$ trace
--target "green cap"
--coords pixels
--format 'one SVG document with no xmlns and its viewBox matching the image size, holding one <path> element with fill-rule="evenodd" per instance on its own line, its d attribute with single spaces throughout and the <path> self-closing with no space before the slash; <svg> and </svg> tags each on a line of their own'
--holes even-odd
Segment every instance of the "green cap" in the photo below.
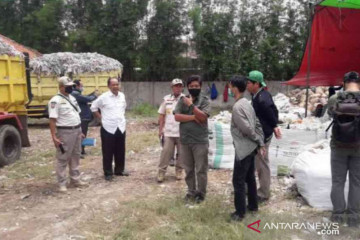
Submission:
<svg viewBox="0 0 360 240">
<path fill-rule="evenodd" d="M 250 72 L 247 78 L 252 81 L 258 82 L 264 87 L 266 87 L 266 83 L 264 81 L 263 74 L 259 71 L 255 70 Z"/>
</svg>

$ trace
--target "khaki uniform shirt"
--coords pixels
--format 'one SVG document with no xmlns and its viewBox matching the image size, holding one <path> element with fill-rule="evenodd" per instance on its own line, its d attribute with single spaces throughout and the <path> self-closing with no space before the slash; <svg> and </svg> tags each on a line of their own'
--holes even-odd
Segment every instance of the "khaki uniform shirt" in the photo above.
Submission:
<svg viewBox="0 0 360 240">
<path fill-rule="evenodd" d="M 56 119 L 56 126 L 62 126 L 71 127 L 79 125 L 81 121 L 79 113 L 81 112 L 80 108 L 76 100 L 73 96 L 69 95 L 68 97 L 59 93 L 59 94 L 63 96 L 56 95 L 52 97 L 48 104 L 49 118 L 52 118 Z M 75 108 L 68 102 L 70 101 L 75 107 Z M 76 108 L 77 110 L 74 109 Z"/>
<path fill-rule="evenodd" d="M 185 94 L 180 94 L 177 98 L 172 94 L 170 94 L 165 96 L 162 103 L 159 108 L 158 113 L 164 115 L 165 115 L 165 123 L 163 132 L 165 137 L 180 137 L 179 128 L 180 123 L 176 121 L 173 112 L 178 102 L 178 100 Z"/>
</svg>

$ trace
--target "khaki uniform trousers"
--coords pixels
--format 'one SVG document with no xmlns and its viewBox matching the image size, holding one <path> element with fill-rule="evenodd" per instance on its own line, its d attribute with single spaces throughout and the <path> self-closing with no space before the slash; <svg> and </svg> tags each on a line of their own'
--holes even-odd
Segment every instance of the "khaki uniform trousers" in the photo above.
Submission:
<svg viewBox="0 0 360 240">
<path fill-rule="evenodd" d="M 177 148 L 176 165 L 176 170 L 182 170 L 183 168 L 180 155 L 179 148 L 180 144 L 179 139 L 179 137 L 165 137 L 164 140 L 164 145 L 161 153 L 159 167 L 159 171 L 166 172 L 167 168 L 169 165 L 170 159 L 174 156 L 175 148 L 176 147 Z"/>
<path fill-rule="evenodd" d="M 80 156 L 81 150 L 82 134 L 81 128 L 80 127 L 76 129 L 57 129 L 57 136 L 63 143 L 63 147 L 65 151 L 64 155 L 58 147 L 57 149 L 56 156 L 57 160 L 56 165 L 56 174 L 58 182 L 60 186 L 65 186 L 67 182 L 66 169 L 67 165 L 69 165 L 69 173 L 71 181 L 75 182 L 79 181 L 80 177 L 79 166 Z"/>
<path fill-rule="evenodd" d="M 269 158 L 269 148 L 271 141 L 270 139 L 265 145 L 266 150 L 266 154 L 265 157 L 262 157 L 259 150 L 255 158 L 255 160 L 256 170 L 258 174 L 259 182 L 260 187 L 258 188 L 257 193 L 259 197 L 267 199 L 270 197 L 270 192 L 271 174 Z"/>
</svg>

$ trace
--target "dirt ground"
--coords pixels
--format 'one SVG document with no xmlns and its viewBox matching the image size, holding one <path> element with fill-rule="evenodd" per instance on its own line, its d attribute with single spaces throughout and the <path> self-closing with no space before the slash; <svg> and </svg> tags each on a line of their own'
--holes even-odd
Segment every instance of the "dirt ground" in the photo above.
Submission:
<svg viewBox="0 0 360 240">
<path fill-rule="evenodd" d="M 184 181 L 176 181 L 174 175 L 174 168 L 170 167 L 165 181 L 162 185 L 155 182 L 158 161 L 161 149 L 156 136 L 157 128 L 155 120 L 129 120 L 127 128 L 127 158 L 126 167 L 132 176 L 126 177 L 116 177 L 113 182 L 105 182 L 103 177 L 100 147 L 88 148 L 88 155 L 81 161 L 81 169 L 82 179 L 91 183 L 87 188 L 69 188 L 68 193 L 64 194 L 58 193 L 53 166 L 55 152 L 47 125 L 41 122 L 30 126 L 29 133 L 32 145 L 29 149 L 24 147 L 22 157 L 16 164 L 0 169 L 0 240 L 12 240 L 31 239 L 35 240 L 50 239 L 114 239 L 119 229 L 123 226 L 120 220 L 116 217 L 116 213 L 124 213 L 123 218 L 129 220 L 133 216 L 128 216 L 129 208 L 134 207 L 129 203 L 137 201 L 160 201 L 165 196 L 175 196 L 182 199 L 187 188 Z M 316 211 L 307 206 L 302 199 L 290 188 L 292 179 L 282 178 L 273 178 L 272 191 L 273 196 L 269 202 L 261 207 L 261 211 L 279 214 L 286 212 L 309 220 L 318 221 L 329 217 L 330 213 Z M 208 198 L 219 195 L 226 196 L 227 202 L 231 206 L 232 197 L 231 170 L 209 170 Z M 100 144 L 99 127 L 92 127 L 88 136 L 96 138 Z M 136 215 L 136 208 L 130 212 Z M 141 141 L 139 136 L 145 137 Z M 290 239 L 302 239 L 293 237 Z M 351 237 L 343 239 L 355 239 Z M 102 227 L 106 225 L 110 227 Z"/>
</svg>

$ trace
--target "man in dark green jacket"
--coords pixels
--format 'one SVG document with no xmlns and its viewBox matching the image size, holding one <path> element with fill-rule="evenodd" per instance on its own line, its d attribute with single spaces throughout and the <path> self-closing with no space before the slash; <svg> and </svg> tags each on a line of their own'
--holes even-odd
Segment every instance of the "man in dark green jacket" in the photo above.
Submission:
<svg viewBox="0 0 360 240">
<path fill-rule="evenodd" d="M 207 184 L 208 160 L 208 149 L 209 145 L 207 120 L 210 114 L 210 103 L 208 98 L 200 93 L 202 84 L 200 76 L 194 75 L 187 80 L 187 86 L 190 96 L 184 97 L 180 99 L 174 111 L 176 121 L 180 122 L 180 154 L 186 174 L 185 180 L 188 187 L 188 192 L 186 196 L 186 200 L 194 200 L 199 203 L 205 199 Z"/>
</svg>

